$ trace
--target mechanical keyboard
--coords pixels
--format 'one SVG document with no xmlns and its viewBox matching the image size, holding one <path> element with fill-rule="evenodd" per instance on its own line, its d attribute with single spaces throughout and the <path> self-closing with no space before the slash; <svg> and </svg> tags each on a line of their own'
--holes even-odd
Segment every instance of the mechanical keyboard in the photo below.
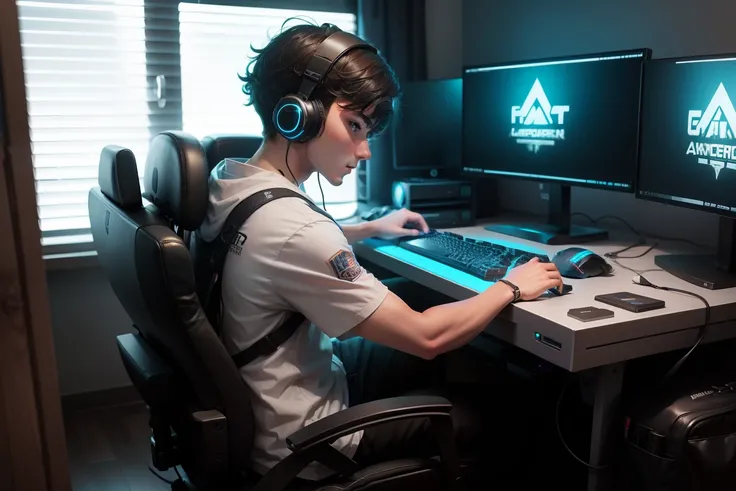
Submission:
<svg viewBox="0 0 736 491">
<path fill-rule="evenodd" d="M 432 229 L 428 233 L 417 236 L 410 236 L 399 239 L 398 246 L 488 281 L 496 281 L 504 277 L 509 269 L 529 261 L 536 256 L 543 262 L 551 261 L 547 255 L 509 247 L 487 241 L 474 239 L 450 232 L 443 232 Z M 563 292 L 554 289 L 556 294 L 567 293 L 572 289 L 569 285 L 565 285 Z"/>
</svg>

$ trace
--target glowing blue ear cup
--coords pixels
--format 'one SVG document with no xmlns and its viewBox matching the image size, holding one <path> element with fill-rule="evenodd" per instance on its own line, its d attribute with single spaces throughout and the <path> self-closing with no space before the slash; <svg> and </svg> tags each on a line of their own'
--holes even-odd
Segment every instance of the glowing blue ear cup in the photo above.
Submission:
<svg viewBox="0 0 736 491">
<path fill-rule="evenodd" d="M 285 138 L 289 140 L 297 140 L 304 132 L 306 115 L 303 107 L 301 101 L 294 100 L 293 98 L 285 98 L 277 105 L 273 118 L 277 131 Z"/>
</svg>

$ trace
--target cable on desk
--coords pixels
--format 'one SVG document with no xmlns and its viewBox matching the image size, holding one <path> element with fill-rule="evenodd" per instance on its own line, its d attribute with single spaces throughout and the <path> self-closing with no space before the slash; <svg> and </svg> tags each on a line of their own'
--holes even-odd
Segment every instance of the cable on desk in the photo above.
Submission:
<svg viewBox="0 0 736 491">
<path fill-rule="evenodd" d="M 634 259 L 643 257 L 653 250 L 658 244 L 658 243 L 651 244 L 645 251 L 637 255 L 622 256 L 621 253 L 625 252 L 633 248 L 646 245 L 646 240 L 643 238 L 636 244 L 631 245 L 617 251 L 605 253 L 604 256 L 620 267 L 628 270 L 637 274 L 654 271 L 659 271 L 659 268 L 655 268 L 644 270 L 636 270 L 624 265 L 617 260 L 620 259 Z"/>
<path fill-rule="evenodd" d="M 666 382 L 678 371 L 687 359 L 699 345 L 704 338 L 710 325 L 711 307 L 708 301 L 702 296 L 696 293 L 681 289 L 657 285 L 652 283 L 639 273 L 638 276 L 634 279 L 634 283 L 639 285 L 661 290 L 675 292 L 691 296 L 700 299 L 705 305 L 705 319 L 704 324 L 701 329 L 701 333 L 695 343 L 688 352 L 683 355 L 670 369 L 663 378 L 662 383 Z"/>
<path fill-rule="evenodd" d="M 598 224 L 601 221 L 613 219 L 622 223 L 633 233 L 637 236 L 643 239 L 649 238 L 660 241 L 669 241 L 686 243 L 702 249 L 708 249 L 704 245 L 685 238 L 660 236 L 655 234 L 645 234 L 640 232 L 625 220 L 620 217 L 612 215 L 605 215 L 594 219 L 590 216 L 584 213 L 579 212 L 571 213 L 571 217 L 577 215 L 585 218 L 594 224 Z"/>
<path fill-rule="evenodd" d="M 561 430 L 559 417 L 560 411 L 560 406 L 564 395 L 569 387 L 574 381 L 574 380 L 567 383 L 562 389 L 558 398 L 555 411 L 555 423 L 558 436 L 562 444 L 570 455 L 581 464 L 593 470 L 604 470 L 610 467 L 610 464 L 600 465 L 594 465 L 578 457 L 568 445 L 565 441 Z"/>
</svg>

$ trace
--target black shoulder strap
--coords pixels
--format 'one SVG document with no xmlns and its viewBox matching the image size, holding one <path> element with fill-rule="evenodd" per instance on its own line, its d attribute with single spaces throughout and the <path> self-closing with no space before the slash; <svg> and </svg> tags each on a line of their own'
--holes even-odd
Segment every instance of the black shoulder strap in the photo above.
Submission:
<svg viewBox="0 0 736 491">
<path fill-rule="evenodd" d="M 219 238 L 222 245 L 223 257 L 228 251 L 231 242 L 247 219 L 263 205 L 276 199 L 287 197 L 295 197 L 303 200 L 315 211 L 321 214 L 334 222 L 339 228 L 339 224 L 328 213 L 317 206 L 310 200 L 302 194 L 287 188 L 272 188 L 257 192 L 240 202 L 230 213 L 220 233 Z"/>
<path fill-rule="evenodd" d="M 216 271 L 215 282 L 211 291 L 206 309 L 208 318 L 218 331 L 220 327 L 222 309 L 221 298 L 221 283 L 226 254 L 237 239 L 239 230 L 251 215 L 262 206 L 276 199 L 287 197 L 294 197 L 302 199 L 315 211 L 330 219 L 339 227 L 336 221 L 327 213 L 302 194 L 287 188 L 271 188 L 255 193 L 242 201 L 230 212 L 215 243 L 215 248 L 212 256 Z M 295 312 L 281 325 L 249 347 L 233 356 L 233 360 L 238 368 L 242 367 L 259 357 L 269 355 L 290 338 L 306 318 L 300 313 Z"/>
</svg>

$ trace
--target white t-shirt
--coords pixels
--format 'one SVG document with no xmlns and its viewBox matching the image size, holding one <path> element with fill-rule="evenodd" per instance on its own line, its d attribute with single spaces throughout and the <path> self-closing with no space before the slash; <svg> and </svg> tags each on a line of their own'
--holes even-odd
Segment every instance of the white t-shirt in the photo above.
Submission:
<svg viewBox="0 0 736 491">
<path fill-rule="evenodd" d="M 253 405 L 256 427 L 252 456 L 253 470 L 263 474 L 292 452 L 285 445 L 288 436 L 311 423 L 349 407 L 348 388 L 344 366 L 333 353 L 330 337 L 341 337 L 373 313 L 383 301 L 387 293 L 385 285 L 358 264 L 344 234 L 334 222 L 314 210 L 299 198 L 286 197 L 274 200 L 253 213 L 241 229 L 241 239 L 228 255 L 224 266 L 222 290 L 223 310 L 223 342 L 231 355 L 245 349 L 280 325 L 294 311 L 300 312 L 308 319 L 287 342 L 271 355 L 259 358 L 239 370 L 254 395 Z M 283 187 L 305 194 L 284 176 L 227 158 L 212 171 L 209 182 L 210 200 L 206 219 L 199 232 L 204 240 L 212 240 L 219 232 L 230 211 L 243 199 L 266 188 Z M 362 436 L 362 431 L 338 439 L 333 445 L 352 458 Z M 321 479 L 331 474 L 330 470 L 320 464 L 312 464 L 298 475 L 305 479 Z"/>
</svg>

